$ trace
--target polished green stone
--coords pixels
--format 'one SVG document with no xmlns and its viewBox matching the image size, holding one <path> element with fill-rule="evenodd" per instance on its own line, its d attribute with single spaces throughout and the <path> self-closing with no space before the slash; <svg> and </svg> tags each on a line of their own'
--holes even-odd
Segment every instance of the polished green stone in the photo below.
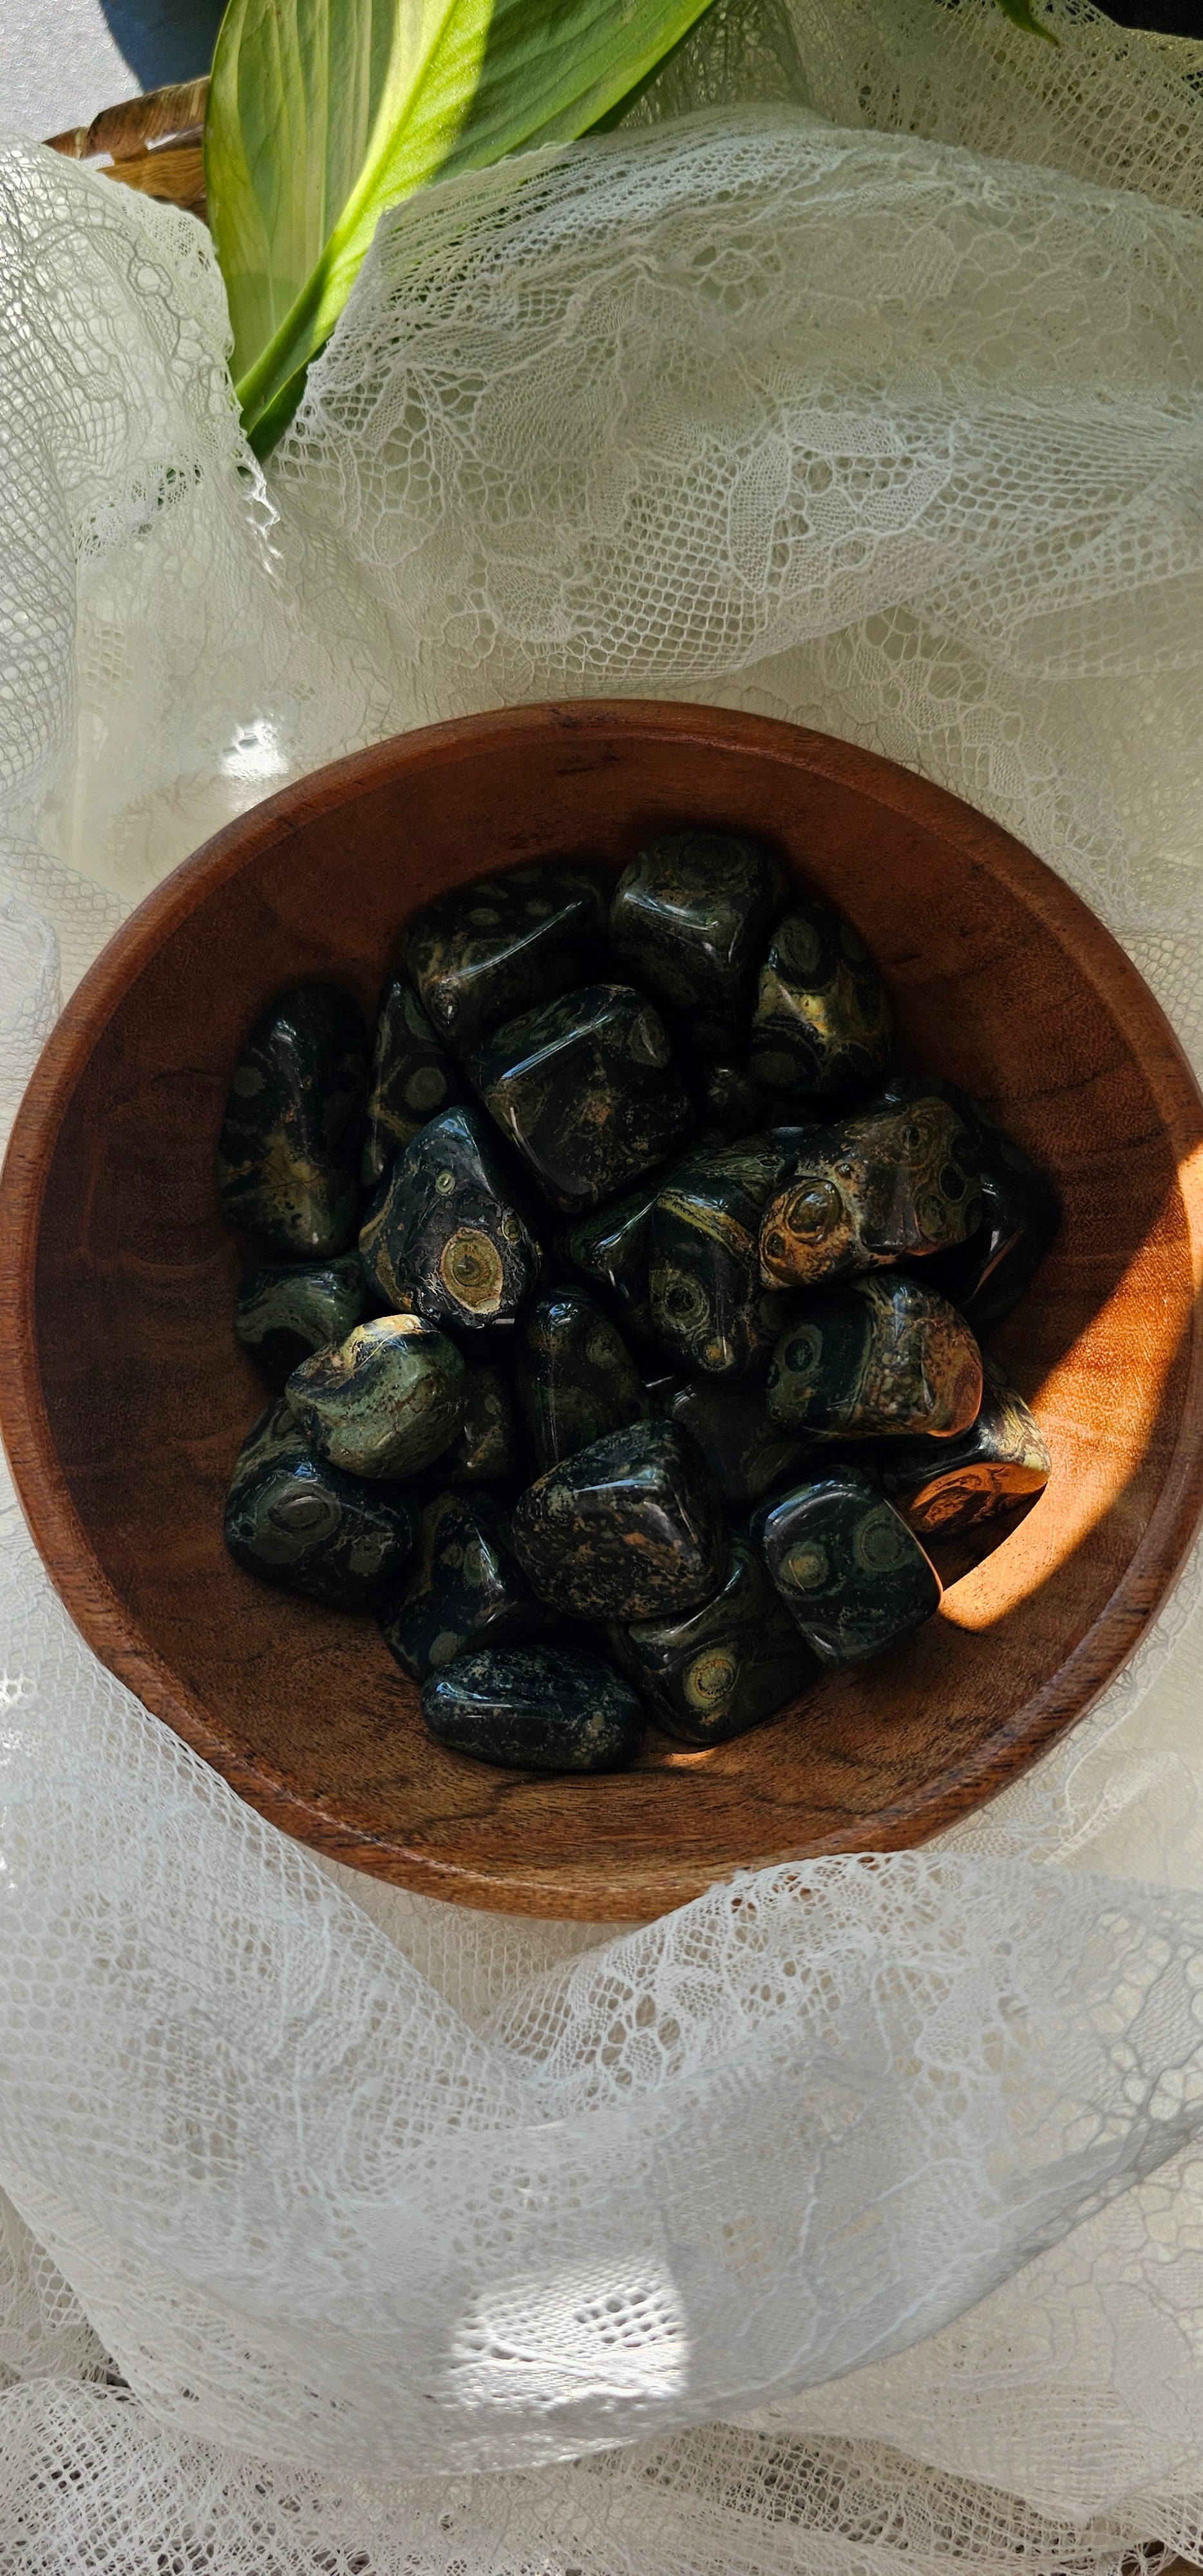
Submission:
<svg viewBox="0 0 1203 2576">
<path fill-rule="evenodd" d="M 707 1746 L 740 1735 L 793 1700 L 817 1675 L 819 1666 L 752 1548 L 738 1537 L 732 1541 L 727 1579 L 709 1602 L 682 1617 L 610 1627 L 608 1634 L 613 1659 L 636 1687 L 650 1715 L 673 1736 L 694 1746 Z"/>
<path fill-rule="evenodd" d="M 971 1427 L 951 1440 L 925 1438 L 887 1443 L 871 1457 L 872 1470 L 895 1507 L 918 1535 L 932 1540 L 960 1532 L 1043 1491 L 1052 1468 L 1048 1446 L 1033 1413 L 989 1354 L 982 1355 L 985 1387 L 981 1409 Z"/>
<path fill-rule="evenodd" d="M 653 1328 L 661 1343 L 688 1369 L 715 1376 L 739 1378 L 767 1373 L 771 1353 L 793 1308 L 789 1297 L 764 1289 L 760 1273 L 759 1237 L 761 1212 L 783 1169 L 780 1145 L 771 1133 L 720 1150 L 704 1149 L 686 1159 L 667 1179 L 652 1213 L 649 1267 L 649 1293 Z"/>
<path fill-rule="evenodd" d="M 1059 1230 L 1062 1209 L 1053 1183 L 978 1102 L 946 1083 L 939 1085 L 973 1132 L 979 1149 L 982 1214 L 976 1229 L 963 1243 L 938 1254 L 929 1267 L 933 1283 L 978 1327 L 996 1323 L 1011 1311 L 1025 1291 Z"/>
<path fill-rule="evenodd" d="M 850 1099 L 878 1085 L 889 1059 L 891 1028 L 889 1010 L 876 968 L 856 930 L 826 903 L 814 898 L 796 906 L 776 926 L 759 979 L 747 1055 L 752 1072 L 767 1086 L 821 1104 Z"/>
<path fill-rule="evenodd" d="M 458 1487 L 515 1485 L 526 1481 L 528 1473 L 525 1428 L 508 1371 L 498 1364 L 467 1362 L 467 1395 L 463 1423 L 458 1435 L 435 1461 L 428 1474 L 442 1486 Z"/>
<path fill-rule="evenodd" d="M 728 1510 L 738 1514 L 795 1473 L 804 1454 L 805 1443 L 782 1432 L 769 1417 L 764 1389 L 710 1380 L 675 1385 L 665 1409 L 698 1442 Z"/>
<path fill-rule="evenodd" d="M 752 1073 L 746 1063 L 721 1060 L 701 1063 L 690 1075 L 690 1086 L 700 1133 L 730 1144 L 771 1128 L 791 1112 L 787 1096 L 766 1087 Z"/>
<path fill-rule="evenodd" d="M 703 1053 L 718 1051 L 747 1021 L 755 975 L 781 894 L 780 871 L 769 853 L 744 837 L 691 830 L 645 846 L 620 879 L 611 908 L 611 936 L 615 949 L 638 983 L 675 1010 L 687 1014 L 691 1042 Z"/>
<path fill-rule="evenodd" d="M 609 1433 L 644 1418 L 650 1410 L 641 1377 L 616 1327 L 587 1291 L 568 1285 L 548 1292 L 535 1302 L 520 1327 L 519 1383 L 527 1420 L 535 1470 L 539 1474 Z"/>
<path fill-rule="evenodd" d="M 360 1134 L 367 1079 L 365 1036 L 359 1011 L 349 996 L 330 984 L 298 985 L 279 997 L 256 1021 L 237 1064 L 227 1100 L 217 1154 L 217 1184 L 222 1213 L 230 1225 L 254 1236 L 267 1252 L 283 1260 L 324 1260 L 345 1250 L 353 1241 L 358 1223 Z"/>
<path fill-rule="evenodd" d="M 678 1425 L 656 1418 L 613 1433 L 548 1471 L 519 1498 L 513 1517 L 514 1544 L 522 1566 L 540 1599 L 572 1616 L 624 1620 L 665 1615 L 699 1606 L 721 1583 L 727 1562 L 728 1539 L 720 1499 L 699 1447 Z"/>
<path fill-rule="evenodd" d="M 438 1039 L 462 1056 L 498 1023 L 585 982 L 594 970 L 605 935 L 606 906 L 599 884 L 576 869 L 553 865 L 510 871 L 458 889 L 415 918 L 405 940 L 404 963 Z"/>
<path fill-rule="evenodd" d="M 314 1354 L 294 1371 L 287 1382 L 286 1397 L 306 1439 L 318 1454 L 346 1472 L 369 1478 L 413 1476 L 447 1448 L 462 1426 L 467 1400 L 467 1368 L 461 1354 L 446 1336 L 415 1315 L 378 1316 L 356 1326 L 342 1344 Z"/>
<path fill-rule="evenodd" d="M 554 1625 L 553 1615 L 534 1598 L 508 1540 L 504 1517 L 491 1497 L 478 1493 L 444 1491 L 422 1513 L 417 1555 L 400 1583 L 388 1590 L 377 1611 L 382 1635 L 400 1667 L 420 1682 L 475 1644 L 511 1642 L 545 1636 Z"/>
<path fill-rule="evenodd" d="M 607 1298 L 625 1335 L 638 1349 L 659 1348 L 652 1326 L 648 1280 L 652 1212 L 663 1181 L 658 1171 L 640 1182 L 638 1186 L 560 1229 L 555 1238 L 555 1253 Z"/>
<path fill-rule="evenodd" d="M 814 1286 L 904 1258 L 922 1257 L 964 1241 L 980 1222 L 983 1209 L 978 1145 L 955 1108 L 932 1089 L 919 1085 L 895 1087 L 892 1097 L 832 1126 L 807 1130 L 790 1174 L 764 1210 L 760 1232 L 761 1271 L 767 1284 Z"/>
<path fill-rule="evenodd" d="M 477 1649 L 431 1676 L 422 1693 L 422 1713 L 433 1735 L 448 1748 L 503 1767 L 542 1772 L 598 1772 L 622 1767 L 637 1753 L 644 1725 L 643 1710 L 633 1689 L 594 1655 L 546 1646 Z"/>
<path fill-rule="evenodd" d="M 368 1294 L 357 1253 L 352 1252 L 322 1264 L 261 1266 L 245 1274 L 235 1299 L 235 1328 L 239 1339 L 269 1386 L 280 1390 L 293 1369 L 313 1351 L 342 1340 L 364 1313 Z"/>
<path fill-rule="evenodd" d="M 412 1307 L 433 1322 L 475 1331 L 514 1318 L 538 1276 L 540 1253 L 481 1110 L 454 1106 L 426 1124 L 397 1160 L 360 1233 L 360 1253 L 377 1295 L 395 1311 Z"/>
<path fill-rule="evenodd" d="M 362 1162 L 363 1185 L 374 1190 L 424 1123 L 463 1096 L 463 1078 L 450 1055 L 443 1048 L 407 979 L 395 974 L 385 983 L 378 1006 Z"/>
<path fill-rule="evenodd" d="M 977 1415 L 982 1395 L 981 1356 L 971 1329 L 942 1296 L 904 1275 L 884 1271 L 858 1280 L 848 1287 L 809 1291 L 777 1344 L 769 1371 L 767 1397 L 770 1417 L 781 1429 L 820 1438 L 863 1438 L 923 1433 L 947 1438 L 968 1428 Z"/>
<path fill-rule="evenodd" d="M 692 1111 L 661 1018 L 648 1001 L 629 986 L 606 983 L 583 987 L 499 1027 L 470 1058 L 472 1080 L 504 1135 L 517 1148 L 554 1205 L 568 1215 L 599 1205 L 672 1153 L 692 1124 Z"/>
<path fill-rule="evenodd" d="M 313 1454 L 286 1400 L 280 1399 L 259 1418 L 242 1446 L 230 1487 L 224 1518 L 224 1541 L 239 1565 L 262 1580 L 333 1607 L 356 1608 L 374 1598 L 400 1570 L 413 1546 L 418 1516 L 407 1496 L 399 1488 L 364 1483 Z"/>
<path fill-rule="evenodd" d="M 841 1467 L 762 1506 L 753 1517 L 750 1534 L 784 1603 L 819 1659 L 832 1665 L 869 1659 L 916 1629 L 938 1609 L 942 1594 L 941 1582 L 916 1538 L 869 1477 L 855 1469 Z"/>
</svg>

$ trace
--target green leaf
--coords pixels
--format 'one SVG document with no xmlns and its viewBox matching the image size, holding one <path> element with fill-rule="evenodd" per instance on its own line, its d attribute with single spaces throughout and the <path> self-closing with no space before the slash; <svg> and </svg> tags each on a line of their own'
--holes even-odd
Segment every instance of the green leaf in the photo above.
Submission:
<svg viewBox="0 0 1203 2576">
<path fill-rule="evenodd" d="M 215 51 L 205 130 L 205 169 L 209 219 L 227 290 L 234 337 L 233 371 L 247 433 L 258 452 L 266 454 L 300 399 L 307 365 L 327 339 L 349 295 L 381 214 L 423 184 L 590 130 L 645 80 L 709 6 L 709 0 L 230 0 Z"/>
<path fill-rule="evenodd" d="M 1011 21 L 1026 32 L 1033 34 L 1058 47 L 1060 40 L 1053 30 L 1035 17 L 1030 0 L 997 0 L 997 4 Z"/>
</svg>

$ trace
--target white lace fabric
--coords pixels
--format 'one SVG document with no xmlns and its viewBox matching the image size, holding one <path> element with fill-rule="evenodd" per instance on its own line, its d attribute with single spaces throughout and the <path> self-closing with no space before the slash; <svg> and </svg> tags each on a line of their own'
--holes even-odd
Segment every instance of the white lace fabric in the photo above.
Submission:
<svg viewBox="0 0 1203 2576">
<path fill-rule="evenodd" d="M 0 2569 L 4 2576 L 721 2576 L 1100 2570 L 1203 2552 L 1203 1552 L 1107 1696 L 1023 1781 L 922 1852 L 750 1874 L 656 1924 L 624 1933 L 461 1912 L 321 1863 L 256 1817 L 94 1661 L 55 1599 L 11 1499 L 1 1529 Z M 755 706 L 865 742 L 952 786 L 1037 848 L 1115 927 L 1203 1067 L 1200 828 L 1203 811 L 1203 50 L 1132 36 L 1080 0 L 1049 0 L 1059 49 L 1025 38 L 983 0 L 725 0 L 619 134 L 453 183 L 390 219 L 266 481 L 242 448 L 227 377 L 225 303 L 202 228 L 24 143 L 1 156 L 0 1084 L 9 1117 L 62 998 L 133 901 L 222 820 L 318 762 L 413 723 L 526 697 L 623 691 Z"/>
</svg>

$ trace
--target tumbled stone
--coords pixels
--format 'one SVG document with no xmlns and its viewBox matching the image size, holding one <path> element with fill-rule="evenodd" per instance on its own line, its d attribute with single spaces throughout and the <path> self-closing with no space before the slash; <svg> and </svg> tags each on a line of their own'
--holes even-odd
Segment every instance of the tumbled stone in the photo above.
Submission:
<svg viewBox="0 0 1203 2576">
<path fill-rule="evenodd" d="M 744 837 L 689 830 L 649 844 L 626 869 L 615 892 L 610 919 L 613 946 L 639 983 L 678 1012 L 687 1013 L 691 1043 L 704 1053 L 720 1051 L 747 1018 L 756 971 L 781 893 L 780 871 L 769 853 Z"/>
<path fill-rule="evenodd" d="M 727 1579 L 711 1600 L 684 1617 L 609 1627 L 608 1636 L 614 1659 L 639 1692 L 650 1715 L 674 1737 L 698 1747 L 734 1738 L 781 1709 L 815 1678 L 820 1667 L 750 1546 L 738 1537 L 732 1543 Z"/>
<path fill-rule="evenodd" d="M 327 983 L 300 984 L 280 996 L 256 1021 L 240 1057 L 227 1100 L 217 1155 L 218 1196 L 226 1222 L 255 1236 L 267 1251 L 285 1260 L 325 1259 L 343 1252 L 353 1240 L 358 1220 L 358 1163 L 367 1074 L 365 1036 L 358 1007 L 343 991 Z"/>
<path fill-rule="evenodd" d="M 396 1312 L 410 1305 L 433 1322 L 473 1331 L 513 1319 L 534 1285 L 540 1262 L 539 1247 L 520 1209 L 480 1110 L 455 1106 L 427 1123 L 397 1160 L 360 1234 L 360 1253 L 377 1294 Z"/>
<path fill-rule="evenodd" d="M 624 1335 L 638 1347 L 658 1347 L 651 1320 L 648 1274 L 652 1212 L 663 1181 L 658 1173 L 594 1211 L 579 1217 L 555 1236 L 555 1250 L 559 1257 L 605 1294 L 614 1307 Z"/>
<path fill-rule="evenodd" d="M 422 1713 L 432 1733 L 446 1747 L 499 1766 L 543 1772 L 597 1772 L 621 1767 L 636 1754 L 645 1722 L 636 1692 L 595 1656 L 571 1650 L 537 1646 L 475 1650 L 431 1676 L 422 1693 Z"/>
<path fill-rule="evenodd" d="M 889 1060 L 891 1027 L 888 1005 L 875 966 L 857 931 L 830 906 L 816 897 L 794 907 L 777 925 L 759 978 L 748 1051 L 750 1069 L 768 1087 L 824 1104 L 865 1092 L 878 1084 Z"/>
<path fill-rule="evenodd" d="M 513 1517 L 513 1545 L 538 1597 L 566 1613 L 586 1618 L 628 1620 L 688 1610 L 702 1603 L 721 1583 L 727 1562 L 727 1535 L 719 1497 L 700 1449 L 678 1425 L 656 1418 L 613 1433 L 547 1472 L 519 1498 Z"/>
<path fill-rule="evenodd" d="M 504 1024 L 487 1039 L 469 1061 L 472 1079 L 503 1134 L 518 1149 L 555 1206 L 570 1215 L 599 1204 L 671 1154 L 692 1124 L 692 1111 L 660 1017 L 644 997 L 626 985 L 589 985 Z"/>
<path fill-rule="evenodd" d="M 808 1643 L 823 1662 L 834 1664 L 867 1660 L 915 1630 L 935 1612 L 943 1595 L 940 1580 L 914 1535 L 866 1474 L 843 1466 L 759 1507 L 750 1530 L 774 1584 Z"/>
<path fill-rule="evenodd" d="M 962 1531 L 1042 1491 L 1052 1470 L 1048 1446 L 1033 1413 L 989 1354 L 983 1356 L 985 1387 L 980 1413 L 970 1428 L 951 1440 L 921 1439 L 893 1442 L 872 1455 L 872 1470 L 895 1507 L 920 1536 L 934 1540 Z"/>
<path fill-rule="evenodd" d="M 792 1310 L 790 1298 L 764 1288 L 760 1273 L 759 1239 L 761 1212 L 782 1171 L 781 1148 L 772 1134 L 720 1150 L 704 1150 L 688 1158 L 667 1180 L 654 1206 L 651 1223 L 649 1289 L 652 1325 L 659 1340 L 689 1368 L 714 1376 L 738 1377 L 767 1372 L 771 1352 Z"/>
<path fill-rule="evenodd" d="M 552 865 L 508 872 L 456 890 L 415 918 L 405 939 L 404 962 L 437 1037 L 462 1056 L 495 1025 L 588 980 L 605 937 L 606 905 L 599 884 L 576 869 Z"/>
<path fill-rule="evenodd" d="M 380 1592 L 403 1565 L 413 1545 L 418 1515 L 400 1488 L 364 1483 L 313 1454 L 286 1400 L 281 1398 L 258 1419 L 242 1446 L 229 1491 L 224 1520 L 225 1543 L 239 1565 L 262 1580 L 336 1608 L 358 1608 Z"/>
<path fill-rule="evenodd" d="M 352 1252 L 324 1264 L 263 1266 L 246 1273 L 235 1295 L 235 1326 L 238 1338 L 269 1386 L 280 1390 L 294 1368 L 315 1350 L 343 1339 L 364 1312 L 368 1293 L 357 1253 Z"/>
<path fill-rule="evenodd" d="M 737 1514 L 796 1472 L 806 1444 L 782 1432 L 769 1417 L 763 1388 L 709 1381 L 677 1385 L 664 1409 L 697 1441 L 728 1509 Z"/>
<path fill-rule="evenodd" d="M 479 1365 L 467 1362 L 467 1396 L 461 1431 L 427 1472 L 442 1486 L 467 1487 L 479 1485 L 502 1486 L 526 1481 L 527 1446 L 524 1426 L 506 1370 L 494 1363 Z"/>
<path fill-rule="evenodd" d="M 982 1392 L 981 1357 L 972 1330 L 944 1298 L 904 1275 L 878 1272 L 845 1288 L 812 1291 L 777 1343 L 768 1375 L 768 1414 L 781 1429 L 820 1438 L 868 1438 L 921 1432 L 947 1438 L 968 1428 L 978 1413 Z"/>
<path fill-rule="evenodd" d="M 785 1103 L 782 1095 L 766 1088 L 745 1065 L 720 1059 L 700 1065 L 689 1080 L 700 1133 L 733 1143 L 772 1127 L 781 1116 Z"/>
<path fill-rule="evenodd" d="M 292 1372 L 285 1393 L 302 1432 L 318 1455 L 347 1472 L 369 1478 L 413 1476 L 446 1448 L 461 1427 L 467 1400 L 467 1368 L 462 1356 L 449 1339 L 420 1317 L 401 1314 L 374 1318 L 357 1325 L 342 1344 L 317 1352 Z"/>
<path fill-rule="evenodd" d="M 934 1284 L 977 1326 L 999 1322 L 1017 1304 L 1055 1238 L 1061 1222 L 1060 1202 L 1052 1182 L 977 1102 L 947 1086 L 943 1086 L 975 1133 L 981 1160 L 982 1216 L 974 1232 L 961 1244 L 936 1256 L 929 1269 Z"/>
<path fill-rule="evenodd" d="M 957 1111 L 946 1099 L 917 1083 L 904 1100 L 897 1085 L 891 1098 L 833 1126 L 807 1130 L 792 1172 L 764 1210 L 760 1232 L 761 1271 L 766 1284 L 814 1286 L 907 1257 L 924 1256 L 964 1241 L 980 1222 L 983 1208 L 978 1145 Z"/>
<path fill-rule="evenodd" d="M 535 1471 L 539 1474 L 611 1432 L 643 1418 L 650 1410 L 641 1378 L 615 1326 L 586 1291 L 570 1286 L 553 1290 L 538 1299 L 522 1323 L 519 1383 L 529 1430 Z"/>
<path fill-rule="evenodd" d="M 385 983 L 378 1006 L 362 1162 L 363 1185 L 374 1189 L 425 1122 L 463 1096 L 463 1077 L 440 1042 L 406 978 L 395 974 Z"/>
<path fill-rule="evenodd" d="M 400 1585 L 389 1589 L 377 1613 L 386 1645 L 404 1671 L 419 1682 L 475 1644 L 509 1642 L 545 1636 L 555 1623 L 546 1608 L 535 1599 L 506 1536 L 504 1518 L 492 1498 L 479 1493 L 444 1491 L 422 1513 L 417 1554 Z"/>
</svg>

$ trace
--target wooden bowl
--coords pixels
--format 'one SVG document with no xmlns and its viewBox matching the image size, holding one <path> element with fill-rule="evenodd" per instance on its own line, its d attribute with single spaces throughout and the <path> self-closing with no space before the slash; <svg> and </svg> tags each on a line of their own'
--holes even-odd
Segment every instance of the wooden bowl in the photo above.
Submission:
<svg viewBox="0 0 1203 2576">
<path fill-rule="evenodd" d="M 1173 1580 L 1203 1500 L 1203 1375 L 1196 1295 L 1203 1245 L 1203 1101 L 1160 1008 L 1107 932 L 1032 854 L 952 797 L 866 752 L 795 728 L 708 708 L 597 702 L 509 711 L 414 733 L 338 763 L 255 808 L 174 872 L 112 941 L 63 1013 L 19 1113 L 0 1193 L 6 1331 L 0 1362 L 0 1415 L 22 1502 L 54 1582 L 98 1656 L 263 1813 L 319 1850 L 419 1890 L 487 1908 L 598 1920 L 651 1917 L 736 1869 L 819 1853 L 912 1845 L 992 1796 L 1080 1716 L 1127 1657 Z M 266 1399 L 231 1324 L 239 1256 L 216 1207 L 213 1158 L 226 1090 L 247 1027 L 271 993 L 301 977 L 334 976 L 370 1010 L 402 922 L 439 891 L 494 867 L 561 853 L 616 870 L 650 833 L 686 823 L 751 829 L 850 914 L 882 965 L 906 1050 L 983 1098 L 1058 1182 L 1066 1215 L 1058 1244 L 996 1345 L 1047 1430 L 1055 1472 L 1037 1507 L 948 1589 L 940 1617 L 870 1666 L 833 1673 L 783 1717 L 719 1748 L 693 1752 L 653 1731 L 634 1771 L 595 1779 L 530 1777 L 484 1767 L 434 1744 L 374 1625 L 259 1587 L 224 1552 L 221 1505 L 240 1440 Z"/>
</svg>

